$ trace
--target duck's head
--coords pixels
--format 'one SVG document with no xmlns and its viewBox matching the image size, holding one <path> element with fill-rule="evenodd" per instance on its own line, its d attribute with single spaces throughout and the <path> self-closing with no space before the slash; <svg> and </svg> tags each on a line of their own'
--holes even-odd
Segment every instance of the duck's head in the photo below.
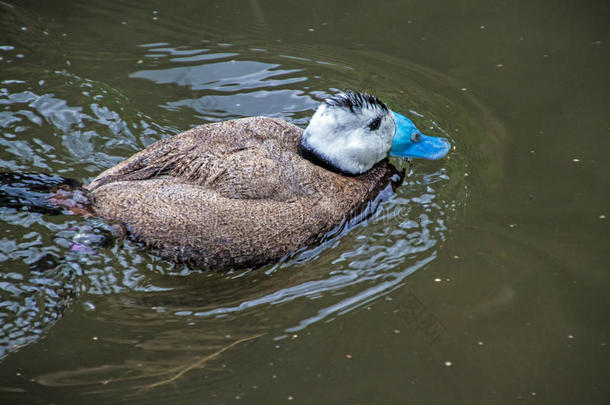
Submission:
<svg viewBox="0 0 610 405">
<path fill-rule="evenodd" d="M 424 135 L 416 127 L 412 121 L 402 115 L 392 111 L 381 101 L 372 95 L 351 91 L 346 91 L 326 99 L 318 108 L 304 132 L 299 145 L 299 151 L 304 157 L 339 173 L 355 175 L 364 173 L 389 155 L 408 158 L 440 159 L 449 152 L 450 144 L 446 139 Z"/>
</svg>

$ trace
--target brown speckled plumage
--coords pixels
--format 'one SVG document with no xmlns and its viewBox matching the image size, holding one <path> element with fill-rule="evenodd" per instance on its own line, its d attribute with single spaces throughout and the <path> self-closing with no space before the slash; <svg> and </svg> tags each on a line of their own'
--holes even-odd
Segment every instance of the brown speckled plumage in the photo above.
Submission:
<svg viewBox="0 0 610 405">
<path fill-rule="evenodd" d="M 123 223 L 134 237 L 152 248 L 163 256 L 192 263 L 204 268 L 221 269 L 256 266 L 276 260 L 316 241 L 340 224 L 342 220 L 360 210 L 390 183 L 396 169 L 385 159 L 364 175 L 350 177 L 337 174 L 315 165 L 301 157 L 296 150 L 303 129 L 281 120 L 262 117 L 255 117 L 204 125 L 157 142 L 118 165 L 103 172 L 87 186 L 91 194 L 96 214 L 112 221 Z"/>
</svg>

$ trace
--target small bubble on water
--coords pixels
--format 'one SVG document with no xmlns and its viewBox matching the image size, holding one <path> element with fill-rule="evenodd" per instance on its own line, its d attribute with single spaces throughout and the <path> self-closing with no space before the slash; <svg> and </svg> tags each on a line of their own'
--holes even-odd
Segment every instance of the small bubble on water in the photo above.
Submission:
<svg viewBox="0 0 610 405">
<path fill-rule="evenodd" d="M 88 301 L 83 303 L 83 306 L 86 311 L 93 311 L 97 308 L 96 307 L 92 302 Z"/>
</svg>

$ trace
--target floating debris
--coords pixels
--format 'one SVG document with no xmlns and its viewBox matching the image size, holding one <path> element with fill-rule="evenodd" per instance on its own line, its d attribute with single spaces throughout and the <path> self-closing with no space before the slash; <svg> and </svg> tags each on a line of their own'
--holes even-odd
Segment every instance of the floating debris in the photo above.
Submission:
<svg viewBox="0 0 610 405">
<path fill-rule="evenodd" d="M 167 374 L 177 372 L 171 377 L 146 386 L 141 388 L 141 390 L 148 390 L 174 382 L 190 371 L 197 368 L 204 367 L 206 363 L 216 358 L 226 351 L 240 344 L 260 337 L 264 335 L 264 333 L 258 334 L 239 339 L 226 346 L 222 347 L 213 353 L 202 358 L 193 363 L 177 369 L 170 370 Z M 276 378 L 275 373 L 271 378 Z M 223 365 L 224 368 L 227 365 Z"/>
<path fill-rule="evenodd" d="M 451 361 L 447 361 L 443 364 L 445 364 L 445 366 L 450 367 L 452 366 L 452 362 Z"/>
</svg>

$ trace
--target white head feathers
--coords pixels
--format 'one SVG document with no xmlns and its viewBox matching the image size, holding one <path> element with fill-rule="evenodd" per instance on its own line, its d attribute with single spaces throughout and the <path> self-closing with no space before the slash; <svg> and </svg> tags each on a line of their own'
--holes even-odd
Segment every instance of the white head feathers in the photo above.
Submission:
<svg viewBox="0 0 610 405">
<path fill-rule="evenodd" d="M 385 104 L 375 97 L 367 94 L 350 91 L 338 94 L 325 100 L 318 108 L 301 138 L 300 149 L 303 155 L 308 158 L 313 157 L 325 165 L 337 171 L 354 175 L 364 173 L 386 157 L 392 146 L 392 141 L 395 130 L 394 120 L 391 112 Z"/>
</svg>

